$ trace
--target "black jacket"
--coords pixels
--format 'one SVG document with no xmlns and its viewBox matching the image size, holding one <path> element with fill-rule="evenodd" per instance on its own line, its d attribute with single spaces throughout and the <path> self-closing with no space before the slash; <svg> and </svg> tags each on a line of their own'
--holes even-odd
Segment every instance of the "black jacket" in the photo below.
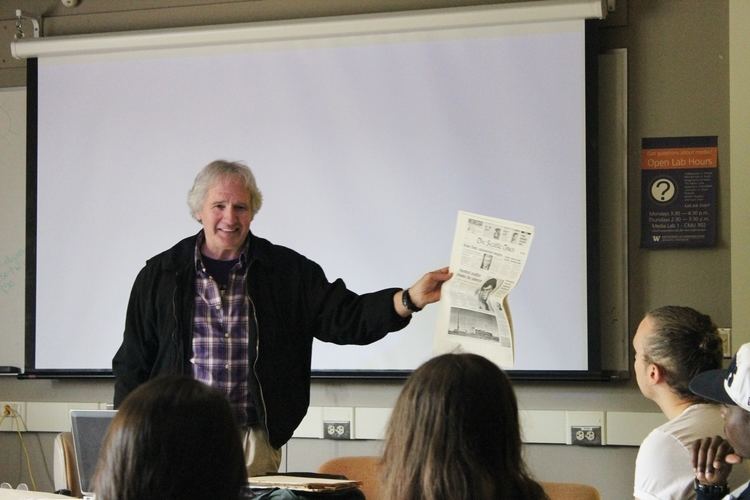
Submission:
<svg viewBox="0 0 750 500">
<path fill-rule="evenodd" d="M 255 371 L 260 384 L 270 442 L 276 449 L 286 443 L 306 413 L 309 401 L 312 337 L 339 344 L 369 344 L 407 325 L 410 320 L 399 317 L 393 306 L 393 296 L 399 289 L 391 289 L 360 295 L 348 290 L 341 279 L 329 283 L 319 265 L 294 251 L 250 234 L 247 291 L 256 309 L 259 344 Z M 115 383 L 114 403 L 117 408 L 130 391 L 150 378 L 163 374 L 192 374 L 191 366 L 195 271 L 194 260 L 196 235 L 181 241 L 170 249 L 148 260 L 135 280 L 128 305 L 123 342 L 112 360 Z"/>
</svg>

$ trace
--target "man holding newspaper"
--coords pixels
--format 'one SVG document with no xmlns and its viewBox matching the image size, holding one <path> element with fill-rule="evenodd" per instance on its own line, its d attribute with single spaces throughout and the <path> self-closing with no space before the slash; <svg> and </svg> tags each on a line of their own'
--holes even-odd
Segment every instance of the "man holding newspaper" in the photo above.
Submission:
<svg viewBox="0 0 750 500">
<path fill-rule="evenodd" d="M 282 448 L 306 413 L 309 401 L 310 367 L 313 338 L 340 344 L 368 344 L 408 325 L 411 314 L 440 299 L 442 284 L 452 277 L 447 267 L 427 273 L 408 289 L 392 288 L 360 295 L 349 290 L 341 279 L 329 282 L 320 266 L 302 255 L 251 234 L 250 225 L 263 200 L 251 170 L 239 162 L 215 161 L 205 167 L 197 176 L 187 199 L 192 215 L 202 226 L 202 230 L 149 260 L 135 279 L 129 302 L 123 341 L 113 360 L 116 408 L 133 389 L 147 380 L 162 374 L 187 374 L 224 392 L 243 431 L 246 464 L 250 477 L 279 469 Z"/>
</svg>

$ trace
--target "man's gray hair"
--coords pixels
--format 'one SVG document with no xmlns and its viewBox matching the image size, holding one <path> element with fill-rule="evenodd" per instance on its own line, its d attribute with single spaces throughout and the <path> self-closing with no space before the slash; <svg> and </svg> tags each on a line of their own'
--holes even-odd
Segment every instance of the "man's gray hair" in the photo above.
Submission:
<svg viewBox="0 0 750 500">
<path fill-rule="evenodd" d="M 242 181 L 249 194 L 250 200 L 250 211 L 254 217 L 260 209 L 262 204 L 262 194 L 257 186 L 255 178 L 250 168 L 240 162 L 232 162 L 224 160 L 217 160 L 208 164 L 196 175 L 193 186 L 188 193 L 187 202 L 193 217 L 196 218 L 196 213 L 200 212 L 208 192 L 218 180 L 228 177 L 236 178 Z"/>
</svg>

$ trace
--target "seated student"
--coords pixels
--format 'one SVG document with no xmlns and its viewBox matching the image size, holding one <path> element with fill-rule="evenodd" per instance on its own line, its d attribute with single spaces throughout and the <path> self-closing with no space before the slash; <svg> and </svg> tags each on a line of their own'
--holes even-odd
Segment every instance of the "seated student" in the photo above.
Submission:
<svg viewBox="0 0 750 500">
<path fill-rule="evenodd" d="M 391 500 L 433 500 L 514 499 L 534 500 L 547 498 L 541 486 L 530 477 L 522 458 L 517 402 L 510 381 L 501 369 L 483 357 L 472 354 L 445 354 L 428 361 L 416 370 L 407 381 L 394 408 L 387 432 L 382 466 L 383 498 Z"/>
<path fill-rule="evenodd" d="M 239 431 L 228 401 L 221 393 L 189 377 L 166 376 L 151 380 L 136 389 L 124 400 L 111 424 L 102 447 L 94 480 L 94 489 L 97 500 L 205 500 L 237 500 L 247 476 Z"/>
<path fill-rule="evenodd" d="M 750 482 L 746 482 L 728 495 L 730 489 L 727 480 L 732 471 L 732 466 L 740 463 L 743 458 L 750 457 L 750 342 L 741 346 L 727 370 L 718 369 L 699 374 L 690 382 L 690 389 L 696 394 L 723 404 L 722 414 L 726 436 L 726 440 L 718 436 L 704 438 L 696 441 L 693 447 L 692 463 L 695 470 L 695 487 L 698 500 L 717 500 L 723 498 L 729 500 L 750 499 Z"/>
<path fill-rule="evenodd" d="M 669 421 L 655 429 L 644 439 L 637 456 L 635 468 L 634 497 L 643 500 L 694 499 L 693 482 L 694 472 L 690 464 L 692 444 L 696 439 L 706 436 L 723 435 L 719 406 L 707 402 L 690 392 L 688 385 L 693 376 L 704 371 L 721 367 L 722 347 L 718 332 L 710 317 L 688 307 L 664 306 L 649 312 L 640 323 L 633 340 L 635 355 L 634 370 L 638 385 L 643 395 L 657 404 Z M 747 471 L 737 477 L 738 484 L 748 478 Z"/>
</svg>

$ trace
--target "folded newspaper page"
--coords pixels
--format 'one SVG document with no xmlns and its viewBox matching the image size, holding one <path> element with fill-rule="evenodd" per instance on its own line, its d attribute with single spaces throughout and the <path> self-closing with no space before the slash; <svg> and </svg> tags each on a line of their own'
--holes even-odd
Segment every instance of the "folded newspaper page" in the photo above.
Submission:
<svg viewBox="0 0 750 500">
<path fill-rule="evenodd" d="M 509 306 L 508 295 L 518 282 L 525 265 L 534 234 L 534 227 L 526 224 L 460 211 L 458 215 L 449 268 L 454 275 L 443 287 L 434 346 L 435 353 L 456 352 L 472 352 L 486 357 L 506 370 L 514 367 L 514 347 L 512 321 Z"/>
<path fill-rule="evenodd" d="M 277 475 L 257 476 L 248 478 L 248 483 L 251 488 L 259 489 L 270 488 L 282 488 L 299 491 L 322 492 L 330 492 L 356 488 L 361 485 L 361 481 L 341 479 L 335 479 L 319 477 L 299 476 L 284 474 Z"/>
</svg>

